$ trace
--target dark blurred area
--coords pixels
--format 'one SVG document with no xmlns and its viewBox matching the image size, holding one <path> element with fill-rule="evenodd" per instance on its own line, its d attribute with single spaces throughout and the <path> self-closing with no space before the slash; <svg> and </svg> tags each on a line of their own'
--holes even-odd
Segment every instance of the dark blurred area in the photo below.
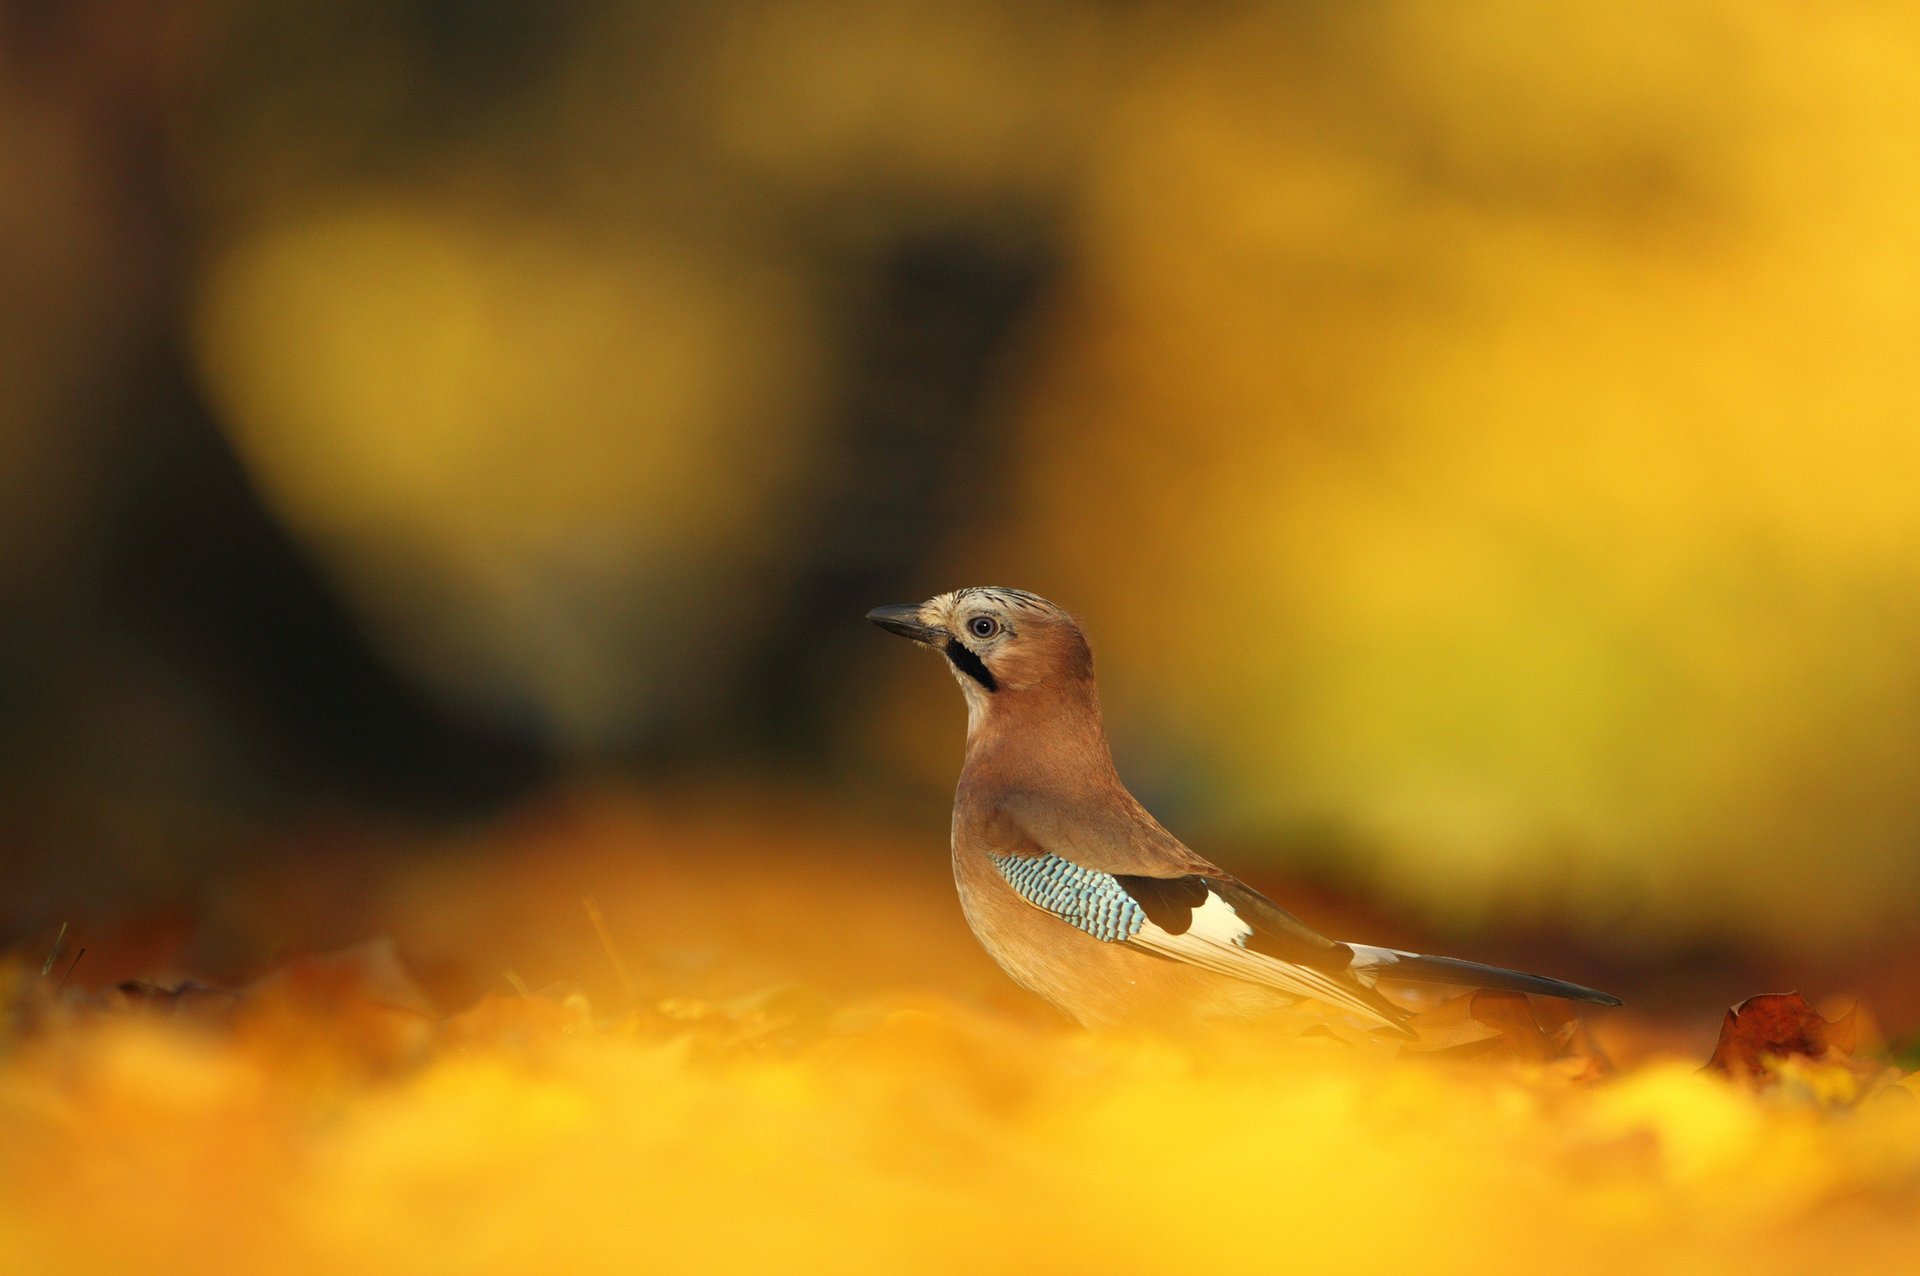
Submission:
<svg viewBox="0 0 1920 1276">
<path fill-rule="evenodd" d="M 1920 315 L 1920 203 L 1911 180 L 1920 32 L 1893 6 L 1811 15 L 1704 1 L 1576 13 L 1405 5 L 902 4 L 863 0 L 544 6 L 514 0 L 123 4 L 5 0 L 0 29 L 0 937 L 153 908 L 283 857 L 326 853 L 302 828 L 464 829 L 584 781 L 722 794 L 794 789 L 938 834 L 962 723 L 944 675 L 871 640 L 862 611 L 976 582 L 1033 588 L 1083 613 L 1094 635 L 1122 767 L 1176 831 L 1451 931 L 1535 936 L 1651 966 L 1801 950 L 1844 965 L 1899 947 L 1920 895 L 1920 440 L 1911 343 Z"/>
<path fill-rule="evenodd" d="M 714 33 L 700 6 L 615 6 L 359 4 L 304 15 L 267 6 L 10 4 L 4 12 L 10 129 L 6 263 L 8 541 L 4 731 L 13 923 L 42 922 L 49 889 L 68 906 L 177 890 L 243 850 L 249 825 L 330 809 L 436 821 L 496 811 L 568 767 L 597 761 L 644 772 L 773 764 L 817 772 L 854 618 L 875 598 L 907 591 L 957 514 L 956 490 L 990 487 L 1005 435 L 983 408 L 990 381 L 1056 257 L 1045 200 L 1011 196 L 1000 209 L 915 207 L 914 181 L 857 180 L 828 195 L 767 189 L 763 248 L 814 284 L 804 400 L 755 404 L 773 421 L 717 420 L 698 402 L 676 420 L 645 420 L 649 385 L 602 411 L 596 428 L 718 434 L 703 467 L 672 476 L 699 504 L 721 505 L 775 485 L 783 498 L 732 563 L 670 526 L 639 580 L 606 563 L 537 563 L 538 583 L 567 633 L 515 635 L 502 660 L 581 658 L 596 684 L 567 705 L 565 689 L 527 686 L 524 666 L 464 704 L 421 684 L 239 455 L 195 361 L 193 318 L 202 271 L 262 203 L 408 185 L 482 163 L 531 219 L 585 220 L 614 240 L 626 214 L 654 223 L 635 236 L 705 237 L 706 207 L 745 204 L 741 176 L 702 163 L 669 101 L 684 43 Z M 608 131 L 558 157 L 529 133 L 554 126 L 558 95 L 587 62 Z M 408 537 L 361 547 L 411 608 L 445 586 Z M 627 25 L 630 79 L 587 50 L 601 33 Z M 757 460 L 763 430 L 806 434 L 805 447 Z M 394 417 L 381 425 L 437 431 L 458 449 L 462 422 Z M 651 480 L 614 477 L 607 496 L 647 500 Z M 541 464 L 558 472 L 599 459 L 560 453 Z M 628 627 L 646 630 L 630 660 L 619 649 Z M 584 323 L 563 313 L 548 316 L 563 337 Z M 696 351 L 717 365 L 749 349 Z M 618 518 L 581 536 L 618 538 Z M 585 191 L 580 163 L 607 167 Z"/>
</svg>

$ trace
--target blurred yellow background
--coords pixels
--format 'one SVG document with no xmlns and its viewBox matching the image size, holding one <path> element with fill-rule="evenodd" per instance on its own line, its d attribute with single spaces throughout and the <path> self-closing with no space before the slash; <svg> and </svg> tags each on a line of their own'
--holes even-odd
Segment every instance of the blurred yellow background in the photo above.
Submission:
<svg viewBox="0 0 1920 1276">
<path fill-rule="evenodd" d="M 1069 0 L 335 0 L 0 0 L 0 1268 L 41 1271 L 1007 1270 L 1912 1271 L 1920 1248 L 1920 427 L 1920 13 L 1900 4 L 1706 0 L 1578 5 Z M 954 902 L 944 842 L 965 717 L 946 672 L 862 621 L 868 608 L 988 582 L 1039 591 L 1084 617 L 1123 774 L 1171 829 L 1331 934 L 1575 977 L 1628 1000 L 1579 1019 L 1462 997 L 1424 1013 L 1417 1056 L 1306 1014 L 1197 1041 L 1080 1033 L 992 967 Z"/>
<path fill-rule="evenodd" d="M 355 3 L 295 9 L 228 0 L 128 15 L 111 3 L 13 6 L 0 26 L 0 532 L 14 549 L 0 575 L 0 795 L 17 814 L 10 926 L 42 925 L 78 897 L 162 895 L 261 852 L 257 829 L 318 818 L 464 818 L 583 775 L 726 792 L 798 785 L 926 831 L 934 863 L 963 717 L 944 674 L 865 631 L 863 609 L 980 582 L 1032 588 L 1081 613 L 1093 637 L 1122 770 L 1165 821 L 1208 854 L 1256 857 L 1452 931 L 1533 927 L 1650 961 L 1701 944 L 1862 954 L 1910 924 L 1920 892 L 1920 169 L 1920 20 L 1897 4 L 1199 5 L 830 1 L 704 5 Z"/>
</svg>

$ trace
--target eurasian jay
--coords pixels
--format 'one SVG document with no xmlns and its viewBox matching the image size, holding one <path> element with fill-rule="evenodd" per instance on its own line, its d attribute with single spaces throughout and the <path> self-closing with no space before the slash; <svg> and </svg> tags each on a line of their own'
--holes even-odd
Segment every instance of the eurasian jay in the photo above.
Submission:
<svg viewBox="0 0 1920 1276">
<path fill-rule="evenodd" d="M 1618 1006 L 1618 998 L 1579 985 L 1466 961 L 1328 939 L 1258 892 L 1192 851 L 1158 823 L 1118 779 L 1103 728 L 1090 648 L 1076 620 L 1057 605 L 1021 590 L 979 586 L 941 595 L 922 604 L 876 607 L 867 619 L 944 655 L 965 696 L 968 712 L 966 751 L 953 811 L 951 859 L 967 922 L 990 955 L 1014 980 L 1089 1027 L 1256 1017 L 1301 999 L 1311 999 L 1403 1036 L 1409 1013 L 1377 991 L 1381 979 L 1516 991 Z"/>
</svg>

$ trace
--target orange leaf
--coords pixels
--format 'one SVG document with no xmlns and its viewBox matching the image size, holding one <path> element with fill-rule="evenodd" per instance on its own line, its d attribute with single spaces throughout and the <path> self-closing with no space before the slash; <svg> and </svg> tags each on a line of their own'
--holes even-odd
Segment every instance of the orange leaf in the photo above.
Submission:
<svg viewBox="0 0 1920 1276">
<path fill-rule="evenodd" d="M 1837 1020 L 1827 1021 L 1798 993 L 1754 995 L 1726 1012 L 1718 1042 L 1707 1067 L 1738 1078 L 1762 1081 L 1770 1076 L 1767 1060 L 1795 1057 L 1817 1060 L 1850 1058 L 1856 1039 L 1856 1017 L 1851 1009 Z"/>
</svg>

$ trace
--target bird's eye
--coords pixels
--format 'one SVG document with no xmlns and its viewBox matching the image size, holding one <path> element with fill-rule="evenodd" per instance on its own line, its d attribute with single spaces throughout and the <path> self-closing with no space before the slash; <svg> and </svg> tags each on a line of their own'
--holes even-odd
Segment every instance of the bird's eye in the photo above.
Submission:
<svg viewBox="0 0 1920 1276">
<path fill-rule="evenodd" d="M 993 637 L 1000 629 L 999 623 L 991 617 L 982 615 L 974 617 L 968 624 L 969 631 L 975 637 L 983 640 Z"/>
</svg>

